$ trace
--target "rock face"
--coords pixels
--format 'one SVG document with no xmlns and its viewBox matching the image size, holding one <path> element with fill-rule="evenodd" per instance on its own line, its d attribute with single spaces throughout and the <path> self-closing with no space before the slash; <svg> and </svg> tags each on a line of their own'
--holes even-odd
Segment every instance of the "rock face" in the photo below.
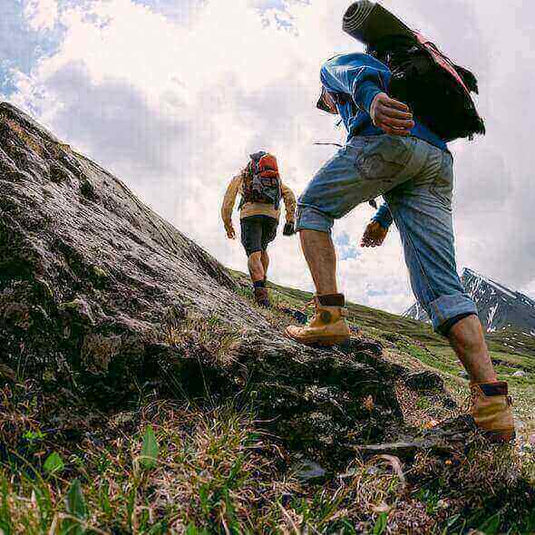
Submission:
<svg viewBox="0 0 535 535">
<path fill-rule="evenodd" d="M 472 270 L 465 268 L 462 275 L 462 282 L 467 292 L 475 302 L 478 308 L 480 318 L 487 332 L 493 332 L 508 328 L 521 333 L 535 336 L 535 302 L 525 295 L 510 289 Z M 427 322 L 429 318 L 421 306 L 415 304 L 403 314 L 415 320 Z"/>
<path fill-rule="evenodd" d="M 60 141 L 13 106 L 3 103 L 0 107 L 0 375 L 5 380 L 32 378 L 52 392 L 67 391 L 85 403 L 111 412 L 148 389 L 164 395 L 203 399 L 231 399 L 247 403 L 252 399 L 260 417 L 270 421 L 275 433 L 304 451 L 319 451 L 331 465 L 350 451 L 355 444 L 391 438 L 403 424 L 394 389 L 394 370 L 376 354 L 380 349 L 355 344 L 345 351 L 307 349 L 285 339 L 274 324 L 271 316 L 252 305 L 226 270 L 212 257 L 137 199 L 122 182 Z"/>
</svg>

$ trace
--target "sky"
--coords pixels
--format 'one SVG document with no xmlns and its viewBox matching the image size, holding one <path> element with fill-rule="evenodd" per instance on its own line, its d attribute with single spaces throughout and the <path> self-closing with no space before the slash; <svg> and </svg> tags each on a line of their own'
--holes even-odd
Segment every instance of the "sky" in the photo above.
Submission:
<svg viewBox="0 0 535 535">
<path fill-rule="evenodd" d="M 341 31 L 341 20 L 350 0 L 3 0 L 0 22 L 0 97 L 31 113 L 58 136 L 117 175 L 148 204 L 229 267 L 246 270 L 245 257 L 239 241 L 227 241 L 220 219 L 220 205 L 227 183 L 245 165 L 249 154 L 263 147 L 277 155 L 283 179 L 298 195 L 325 161 L 333 155 L 336 147 L 314 145 L 318 142 L 342 142 L 346 135 L 331 117 L 316 110 L 321 62 L 338 53 L 363 50 L 359 44 Z M 436 42 L 453 60 L 477 73 L 480 85 L 479 109 L 486 121 L 488 134 L 471 142 L 460 140 L 449 145 L 455 159 L 456 184 L 454 208 L 459 270 L 467 266 L 535 298 L 535 151 L 531 145 L 535 108 L 531 105 L 535 62 L 535 4 L 521 0 L 384 0 L 383 4 Z M 365 204 L 337 223 L 333 234 L 339 254 L 339 283 L 350 300 L 399 313 L 413 302 L 397 230 L 392 229 L 383 247 L 371 251 L 358 246 L 363 229 L 374 211 Z M 296 238 L 279 237 L 272 248 L 271 281 L 312 290 L 313 286 Z"/>
</svg>

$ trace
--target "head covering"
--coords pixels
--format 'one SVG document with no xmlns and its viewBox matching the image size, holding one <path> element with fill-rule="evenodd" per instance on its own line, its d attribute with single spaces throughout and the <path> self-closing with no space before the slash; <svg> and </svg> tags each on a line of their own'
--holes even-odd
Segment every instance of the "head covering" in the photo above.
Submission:
<svg viewBox="0 0 535 535">
<path fill-rule="evenodd" d="M 260 150 L 252 154 L 250 154 L 250 158 L 253 160 L 257 161 L 258 160 L 267 154 L 268 154 L 267 152 L 263 150 Z"/>
</svg>

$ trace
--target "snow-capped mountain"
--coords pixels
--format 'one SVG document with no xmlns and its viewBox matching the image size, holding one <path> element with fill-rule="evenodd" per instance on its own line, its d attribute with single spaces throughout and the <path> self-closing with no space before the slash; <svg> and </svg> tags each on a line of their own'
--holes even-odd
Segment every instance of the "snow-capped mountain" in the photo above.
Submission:
<svg viewBox="0 0 535 535">
<path fill-rule="evenodd" d="M 462 274 L 462 282 L 467 292 L 474 300 L 478 308 L 481 321 L 488 332 L 493 332 L 507 328 L 535 336 L 535 301 L 526 296 L 488 278 L 466 267 Z M 428 316 L 421 306 L 416 303 L 405 312 L 404 316 L 421 321 L 429 321 Z"/>
</svg>

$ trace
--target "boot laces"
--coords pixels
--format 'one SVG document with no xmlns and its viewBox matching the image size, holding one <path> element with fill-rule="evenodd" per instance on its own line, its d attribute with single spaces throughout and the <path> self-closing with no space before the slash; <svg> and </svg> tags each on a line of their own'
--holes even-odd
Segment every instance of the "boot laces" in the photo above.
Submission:
<svg viewBox="0 0 535 535">
<path fill-rule="evenodd" d="M 476 403 L 478 398 L 482 395 L 485 395 L 478 389 L 472 389 L 466 397 L 461 405 L 461 410 L 464 412 L 469 412 L 473 408 Z M 511 407 L 513 406 L 513 399 L 511 395 L 507 395 L 506 398 L 507 405 Z"/>
<path fill-rule="evenodd" d="M 315 300 L 313 299 L 304 304 L 305 305 L 299 310 L 304 313 L 305 312 L 312 306 L 315 305 Z"/>
</svg>

